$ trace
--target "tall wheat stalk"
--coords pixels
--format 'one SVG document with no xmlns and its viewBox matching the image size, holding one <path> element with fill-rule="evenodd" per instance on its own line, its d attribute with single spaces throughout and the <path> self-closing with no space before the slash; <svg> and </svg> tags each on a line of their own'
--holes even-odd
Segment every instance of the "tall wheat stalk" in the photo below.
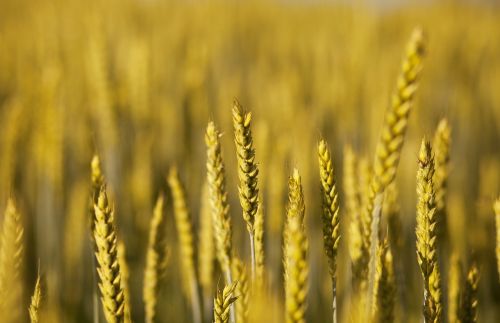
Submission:
<svg viewBox="0 0 500 323">
<path fill-rule="evenodd" d="M 417 258 L 424 281 L 424 310 L 423 310 L 425 322 L 442 322 L 442 312 L 440 272 L 438 264 L 437 251 L 437 215 L 435 203 L 435 193 L 433 184 L 434 166 L 434 160 L 430 144 L 425 138 L 422 142 L 419 154 L 417 178 L 417 194 L 418 198 L 417 209 L 417 226 L 416 230 L 417 244 Z"/>
<path fill-rule="evenodd" d="M 332 281 L 332 302 L 333 322 L 337 323 L 337 311 L 336 286 L 337 276 L 336 272 L 337 264 L 337 258 L 338 246 L 340 238 L 339 213 L 339 205 L 337 187 L 335 179 L 332 159 L 325 140 L 321 140 L 318 145 L 318 151 L 320 178 L 323 203 L 323 212 L 322 216 L 323 224 L 323 232 L 324 248 L 328 259 L 330 276 Z"/>
<path fill-rule="evenodd" d="M 101 293 L 101 300 L 106 320 L 110 323 L 119 322 L 124 322 L 124 309 L 125 305 L 124 294 L 121 281 L 122 277 L 117 251 L 117 239 L 113 209 L 109 204 L 105 186 L 102 186 L 97 201 L 94 205 L 95 221 L 93 233 L 96 247 L 97 271 L 100 279 L 99 286 Z"/>
<path fill-rule="evenodd" d="M 181 182 L 176 168 L 172 167 L 169 172 L 167 179 L 172 195 L 174 207 L 174 215 L 177 233 L 179 241 L 181 267 L 185 289 L 189 294 L 190 301 L 192 308 L 193 321 L 196 323 L 202 323 L 202 318 L 201 303 L 198 282 L 198 278 L 196 274 L 195 256 L 196 254 L 195 241 L 190 214 L 187 206 L 186 197 L 186 192 Z"/>
<path fill-rule="evenodd" d="M 256 278 L 256 267 L 255 234 L 255 224 L 257 213 L 259 206 L 258 173 L 259 173 L 255 159 L 255 151 L 253 145 L 252 133 L 250 127 L 252 114 L 243 110 L 243 109 L 237 100 L 235 99 L 232 112 L 238 167 L 239 187 L 238 187 L 240 203 L 243 210 L 243 217 L 245 221 L 249 235 L 250 241 L 251 265 L 252 283 Z"/>
</svg>

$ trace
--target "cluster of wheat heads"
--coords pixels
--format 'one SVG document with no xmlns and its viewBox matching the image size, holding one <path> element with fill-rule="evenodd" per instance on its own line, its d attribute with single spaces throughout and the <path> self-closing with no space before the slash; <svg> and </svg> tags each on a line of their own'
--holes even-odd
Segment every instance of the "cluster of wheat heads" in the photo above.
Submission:
<svg viewBox="0 0 500 323">
<path fill-rule="evenodd" d="M 233 242 L 234 213 L 230 207 L 220 131 L 214 122 L 209 122 L 205 132 L 206 154 L 206 186 L 202 195 L 198 237 L 190 209 L 188 193 L 177 167 L 171 167 L 167 177 L 169 195 L 159 194 L 149 223 L 148 240 L 144 255 L 142 309 L 132 309 L 130 299 L 132 295 L 128 285 L 129 267 L 127 263 L 126 248 L 114 210 L 111 187 L 106 182 L 99 158 L 95 156 L 91 162 L 89 227 L 95 270 L 95 293 L 100 296 L 101 303 L 96 310 L 98 318 L 102 313 L 106 322 L 131 322 L 133 312 L 144 313 L 144 322 L 159 322 L 161 291 L 168 266 L 169 253 L 166 236 L 167 213 L 165 204 L 172 203 L 184 297 L 191 306 L 192 322 L 250 322 L 254 311 L 264 311 L 253 298 L 272 296 L 272 286 L 282 286 L 283 317 L 286 322 L 305 322 L 308 317 L 308 295 L 311 263 L 308 256 L 318 251 L 311 249 L 308 222 L 313 215 L 321 220 L 324 253 L 330 280 L 331 314 L 325 321 L 337 322 L 341 316 L 338 297 L 349 303 L 352 321 L 391 322 L 397 320 L 398 252 L 399 244 L 397 190 L 394 181 L 425 49 L 425 38 L 421 30 L 417 28 L 411 39 L 403 61 L 401 73 L 385 120 L 373 163 L 349 147 L 344 148 L 343 181 L 338 180 L 332 152 L 326 140 L 321 138 L 316 148 L 319 176 L 315 177 L 321 193 L 316 199 L 323 204 L 319 214 L 307 214 L 303 176 L 294 168 L 288 180 L 288 204 L 284 213 L 282 256 L 283 281 L 279 283 L 268 281 L 264 240 L 265 212 L 259 189 L 259 171 L 252 133 L 252 114 L 235 101 L 233 105 L 232 116 L 237 167 L 237 190 L 242 218 L 248 232 L 249 250 L 238 250 Z M 424 138 L 419 152 L 416 170 L 416 259 L 422 275 L 422 317 L 425 322 L 476 322 L 478 317 L 479 267 L 473 259 L 467 259 L 468 266 L 465 275 L 461 272 L 462 262 L 455 253 L 450 262 L 440 261 L 449 247 L 444 245 L 446 228 L 446 190 L 449 171 L 451 129 L 444 118 L 438 125 L 432 144 Z M 6 322 L 18 322 L 29 316 L 32 322 L 38 322 L 43 298 L 42 279 L 37 277 L 30 304 L 24 313 L 15 309 L 23 308 L 21 276 L 23 272 L 23 229 L 21 215 L 10 198 L 4 215 L 0 249 L 0 312 Z M 343 237 L 347 237 L 351 260 L 351 294 L 337 294 L 338 270 L 337 258 Z M 500 276 L 500 199 L 494 203 L 498 237 L 497 242 L 498 270 Z M 344 197 L 341 201 L 339 181 L 343 183 Z M 348 232 L 341 232 L 343 220 L 347 223 Z M 447 264 L 449 268 L 447 280 L 442 277 Z"/>
</svg>

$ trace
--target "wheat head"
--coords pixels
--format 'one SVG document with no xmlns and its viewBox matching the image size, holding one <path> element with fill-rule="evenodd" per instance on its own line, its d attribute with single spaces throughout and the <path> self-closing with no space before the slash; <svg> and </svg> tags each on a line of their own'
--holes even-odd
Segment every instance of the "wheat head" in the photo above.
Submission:
<svg viewBox="0 0 500 323">
<path fill-rule="evenodd" d="M 238 297 L 233 296 L 238 282 L 236 281 L 230 285 L 226 285 L 222 291 L 220 290 L 217 291 L 216 296 L 214 300 L 214 315 L 213 313 L 214 319 L 214 323 L 229 323 L 231 305 L 236 301 Z"/>
</svg>

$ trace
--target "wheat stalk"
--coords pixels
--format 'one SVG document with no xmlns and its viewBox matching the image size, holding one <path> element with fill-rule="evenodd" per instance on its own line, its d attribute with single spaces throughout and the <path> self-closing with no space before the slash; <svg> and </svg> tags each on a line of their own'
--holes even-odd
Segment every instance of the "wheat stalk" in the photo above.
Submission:
<svg viewBox="0 0 500 323">
<path fill-rule="evenodd" d="M 238 282 L 236 280 L 234 283 L 225 286 L 223 290 L 218 290 L 216 296 L 214 300 L 214 323 L 228 323 L 230 316 L 230 309 L 232 305 L 238 298 L 233 296 Z"/>
<path fill-rule="evenodd" d="M 186 203 L 186 195 L 185 190 L 181 182 L 176 168 L 172 167 L 168 175 L 167 180 L 172 193 L 174 208 L 175 223 L 179 241 L 181 265 L 185 289 L 190 295 L 190 300 L 192 305 L 193 319 L 195 323 L 201 323 L 202 319 L 201 314 L 201 302 L 199 293 L 198 280 L 196 273 L 195 256 L 196 253 L 193 230 L 190 215 Z"/>
<path fill-rule="evenodd" d="M 40 274 L 38 273 L 34 291 L 32 295 L 30 304 L 29 309 L 30 322 L 33 323 L 38 323 L 39 321 L 39 312 L 42 295 L 41 284 Z"/>
<path fill-rule="evenodd" d="M 252 282 L 255 281 L 256 269 L 255 240 L 255 218 L 258 210 L 259 204 L 258 175 L 259 172 L 255 160 L 255 151 L 253 145 L 252 133 L 250 128 L 252 113 L 244 111 L 239 102 L 235 99 L 232 112 L 238 167 L 239 187 L 238 187 L 240 203 L 243 210 L 243 217 L 246 223 L 250 239 L 251 257 L 251 266 Z"/>
<path fill-rule="evenodd" d="M 435 195 L 433 183 L 434 167 L 434 160 L 430 144 L 424 137 L 421 145 L 418 162 L 419 166 L 417 174 L 417 193 L 418 197 L 417 210 L 417 226 L 416 230 L 417 244 L 417 258 L 424 281 L 424 314 L 425 322 L 442 322 L 441 288 L 440 285 L 440 272 L 438 267 L 437 250 L 437 214 L 435 204 Z"/>
<path fill-rule="evenodd" d="M 163 195 L 160 195 L 157 200 L 156 204 L 154 208 L 153 215 L 150 224 L 145 268 L 144 272 L 143 293 L 143 298 L 145 306 L 145 321 L 148 323 L 153 323 L 156 319 L 156 307 L 160 282 L 164 275 L 166 264 L 166 258 L 165 229 L 166 221 L 163 210 L 164 206 L 164 200 Z"/>
<path fill-rule="evenodd" d="M 377 255 L 377 263 L 376 270 L 374 298 L 372 322 L 390 323 L 394 321 L 394 311 L 396 292 L 396 283 L 394 271 L 393 258 L 390 248 L 389 241 L 386 239 L 379 244 Z"/>
<path fill-rule="evenodd" d="M 339 204 L 332 159 L 325 140 L 321 140 L 318 145 L 318 152 L 321 186 L 323 202 L 323 213 L 322 217 L 323 223 L 323 232 L 324 248 L 328 259 L 330 276 L 332 281 L 332 297 L 333 323 L 337 322 L 336 279 L 337 281 L 336 269 L 337 265 L 336 261 L 340 237 L 339 214 Z"/>
<path fill-rule="evenodd" d="M 462 296 L 460 322 L 463 323 L 473 323 L 477 322 L 477 313 L 478 301 L 477 294 L 479 279 L 479 271 L 476 263 L 473 261 L 469 268 L 463 289 L 463 294 Z"/>
<path fill-rule="evenodd" d="M 117 239 L 114 218 L 114 213 L 113 209 L 109 204 L 105 186 L 103 186 L 100 191 L 97 203 L 94 204 L 95 221 L 94 230 L 94 236 L 96 247 L 97 271 L 100 279 L 99 286 L 101 293 L 101 300 L 106 320 L 110 323 L 115 322 L 124 322 L 124 308 L 125 304 L 124 297 L 124 293 L 121 282 L 122 276 L 118 259 L 117 250 Z"/>
<path fill-rule="evenodd" d="M 22 223 L 21 216 L 17 209 L 13 199 L 9 198 L 6 206 L 0 239 L 1 243 L 0 256 L 0 310 L 6 322 L 19 322 L 21 313 L 20 311 L 23 291 L 22 276 L 24 271 L 23 268 L 24 248 L 23 244 L 24 236 L 24 229 Z"/>
</svg>

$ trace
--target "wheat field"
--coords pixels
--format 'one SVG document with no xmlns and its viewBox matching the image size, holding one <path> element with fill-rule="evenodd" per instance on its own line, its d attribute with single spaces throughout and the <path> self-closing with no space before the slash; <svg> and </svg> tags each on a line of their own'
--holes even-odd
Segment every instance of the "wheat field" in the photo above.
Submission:
<svg viewBox="0 0 500 323">
<path fill-rule="evenodd" d="M 382 1 L 328 1 L 2 0 L 0 4 L 0 121 L 0 259 L 0 322 L 229 322 L 233 323 L 258 322 L 500 322 L 500 6 L 489 1 L 407 1 L 391 6 Z"/>
</svg>

